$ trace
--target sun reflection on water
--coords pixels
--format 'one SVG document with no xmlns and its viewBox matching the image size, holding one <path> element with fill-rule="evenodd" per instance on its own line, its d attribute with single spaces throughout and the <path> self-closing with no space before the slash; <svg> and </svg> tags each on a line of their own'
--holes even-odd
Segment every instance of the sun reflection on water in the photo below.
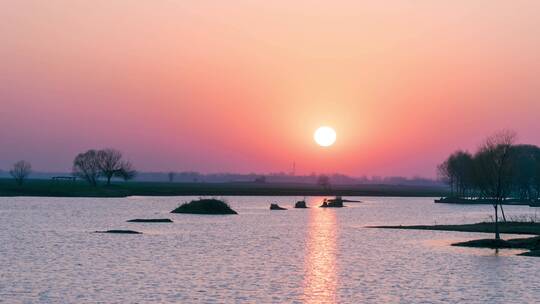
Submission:
<svg viewBox="0 0 540 304">
<path fill-rule="evenodd" d="M 316 208 L 311 208 L 310 213 L 306 244 L 304 291 L 304 303 L 337 303 L 337 294 L 338 278 L 336 258 L 336 253 L 337 249 L 336 240 L 338 234 L 335 210 Z"/>
</svg>

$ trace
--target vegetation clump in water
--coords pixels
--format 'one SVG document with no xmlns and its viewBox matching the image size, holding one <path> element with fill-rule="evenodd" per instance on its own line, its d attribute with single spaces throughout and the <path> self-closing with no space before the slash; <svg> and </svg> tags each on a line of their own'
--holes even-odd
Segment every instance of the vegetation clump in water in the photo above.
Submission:
<svg viewBox="0 0 540 304">
<path fill-rule="evenodd" d="M 234 210 L 225 202 L 221 200 L 215 199 L 200 199 L 198 200 L 194 200 L 188 203 L 184 203 L 172 211 L 170 213 L 178 213 L 201 214 L 239 214 Z"/>
<path fill-rule="evenodd" d="M 346 207 L 343 205 L 343 201 L 339 196 L 338 198 L 329 200 L 325 199 L 320 207 L 323 208 L 337 208 Z"/>
<path fill-rule="evenodd" d="M 306 204 L 305 200 L 301 200 L 303 201 L 299 201 L 295 203 L 295 208 L 308 208 Z"/>
<path fill-rule="evenodd" d="M 288 210 L 285 208 L 281 207 L 276 203 L 274 204 L 273 202 L 270 206 L 270 210 Z"/>
</svg>

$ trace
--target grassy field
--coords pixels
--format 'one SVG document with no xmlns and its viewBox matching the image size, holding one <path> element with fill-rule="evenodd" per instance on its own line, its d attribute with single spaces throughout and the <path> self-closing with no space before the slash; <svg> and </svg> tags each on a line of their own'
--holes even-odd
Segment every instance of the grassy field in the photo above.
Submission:
<svg viewBox="0 0 540 304">
<path fill-rule="evenodd" d="M 443 187 L 435 187 L 388 185 L 337 185 L 328 190 L 313 184 L 292 184 L 231 182 L 227 183 L 179 183 L 157 182 L 116 182 L 109 186 L 102 184 L 94 187 L 82 181 L 61 181 L 30 179 L 21 186 L 16 185 L 12 179 L 0 179 L 0 196 L 38 196 L 61 197 L 115 197 L 138 196 L 157 196 L 204 195 L 208 196 L 217 195 L 254 195 L 277 196 L 332 196 L 336 195 L 351 196 L 399 196 L 410 197 L 414 196 L 427 197 L 440 197 L 446 195 L 448 191 Z"/>
</svg>

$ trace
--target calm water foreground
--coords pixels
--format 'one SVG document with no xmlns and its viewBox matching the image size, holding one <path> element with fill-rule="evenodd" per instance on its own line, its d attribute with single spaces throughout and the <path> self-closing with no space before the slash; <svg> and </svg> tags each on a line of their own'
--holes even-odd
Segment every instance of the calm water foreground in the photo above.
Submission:
<svg viewBox="0 0 540 304">
<path fill-rule="evenodd" d="M 489 206 L 466 206 L 434 204 L 430 198 L 357 198 L 366 202 L 361 204 L 350 203 L 344 209 L 294 209 L 286 211 L 268 211 L 270 201 L 289 208 L 300 197 L 225 197 L 231 206 L 241 214 L 234 216 L 212 216 L 168 214 L 173 208 L 191 197 L 132 197 L 117 199 L 89 198 L 0 198 L 0 303 L 7 303 L 239 303 L 435 303 L 439 302 L 492 303 L 534 303 L 540 296 L 540 258 L 514 256 L 520 251 L 500 251 L 451 247 L 451 242 L 489 236 L 475 233 L 370 229 L 363 226 L 372 225 L 470 223 L 488 219 L 493 209 Z M 532 215 L 540 211 L 524 206 L 506 206 L 507 216 Z M 176 222 L 170 224 L 125 223 L 128 219 L 169 217 Z M 130 229 L 141 231 L 144 235 L 115 235 L 90 233 L 95 230 Z M 308 198 L 308 205 L 317 206 L 323 198 Z"/>
</svg>

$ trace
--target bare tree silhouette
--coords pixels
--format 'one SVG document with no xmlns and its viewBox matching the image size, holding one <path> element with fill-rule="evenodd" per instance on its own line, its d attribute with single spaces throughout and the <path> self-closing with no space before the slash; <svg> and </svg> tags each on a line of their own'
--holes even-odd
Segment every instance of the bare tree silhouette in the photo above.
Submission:
<svg viewBox="0 0 540 304">
<path fill-rule="evenodd" d="M 24 160 L 20 160 L 14 164 L 12 168 L 9 172 L 19 186 L 23 184 L 26 178 L 30 175 L 31 171 L 31 164 L 28 162 Z"/>
<path fill-rule="evenodd" d="M 88 150 L 87 152 L 81 153 L 76 156 L 74 160 L 72 172 L 73 175 L 82 179 L 88 182 L 93 186 L 97 186 L 97 181 L 100 173 L 100 169 L 98 157 L 98 152 L 95 150 Z"/>
<path fill-rule="evenodd" d="M 510 195 L 512 188 L 513 176 L 513 169 L 511 164 L 513 145 L 516 139 L 516 135 L 514 131 L 505 130 L 488 137 L 484 144 L 475 155 L 475 160 L 478 176 L 477 182 L 479 190 L 483 193 L 484 197 L 492 199 L 495 212 L 495 238 L 500 240 L 498 216 L 498 209 L 500 205 L 502 212 L 502 202 Z"/>
<path fill-rule="evenodd" d="M 112 177 L 119 177 L 125 180 L 129 180 L 135 177 L 136 172 L 133 168 L 132 164 L 128 161 L 122 160 L 122 154 L 120 151 L 112 149 L 105 149 L 97 152 L 97 155 L 100 172 L 101 175 L 107 179 L 107 185 L 110 185 Z"/>
<path fill-rule="evenodd" d="M 137 175 L 137 171 L 134 169 L 133 168 L 132 164 L 128 161 L 123 161 L 121 164 L 121 168 L 117 175 L 117 176 L 121 177 L 124 181 L 132 180 Z"/>
</svg>

